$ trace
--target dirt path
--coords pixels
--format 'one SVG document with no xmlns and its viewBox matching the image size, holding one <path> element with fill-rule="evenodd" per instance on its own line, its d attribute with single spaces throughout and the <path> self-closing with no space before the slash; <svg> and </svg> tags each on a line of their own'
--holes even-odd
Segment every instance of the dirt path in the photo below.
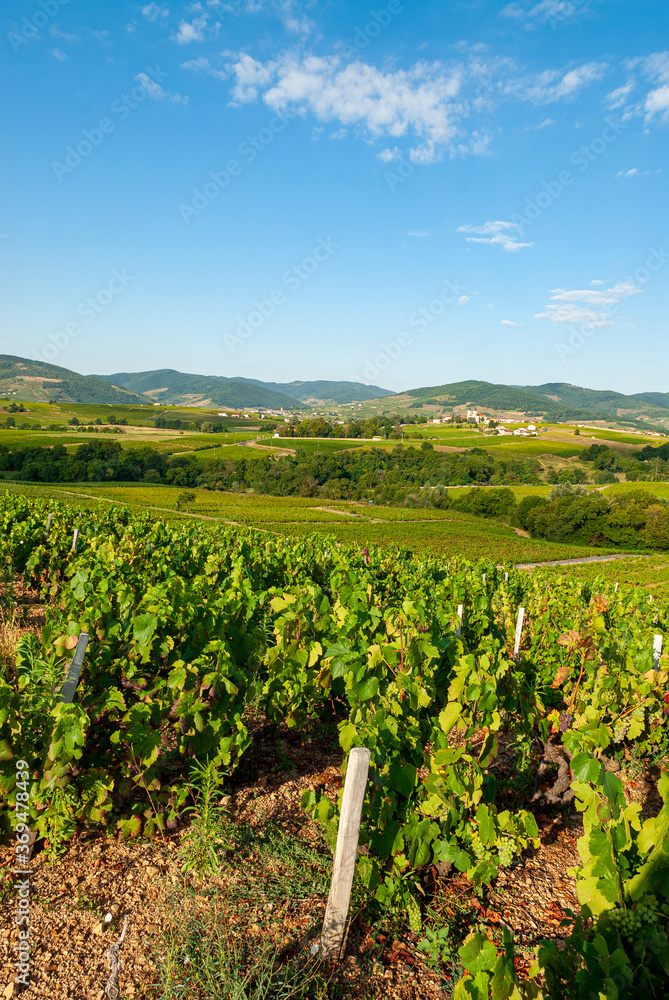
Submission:
<svg viewBox="0 0 669 1000">
<path fill-rule="evenodd" d="M 541 562 L 535 562 L 515 564 L 516 569 L 528 570 L 533 568 L 592 563 L 609 562 L 624 559 L 649 559 L 650 555 L 627 553 L 617 553 L 604 556 L 593 556 Z"/>
</svg>

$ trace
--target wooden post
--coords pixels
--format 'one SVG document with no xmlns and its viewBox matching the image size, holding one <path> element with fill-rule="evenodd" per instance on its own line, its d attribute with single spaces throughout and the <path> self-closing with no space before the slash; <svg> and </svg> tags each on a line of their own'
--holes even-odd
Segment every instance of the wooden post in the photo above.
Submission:
<svg viewBox="0 0 669 1000">
<path fill-rule="evenodd" d="M 457 613 L 459 621 L 456 630 L 456 636 L 460 637 L 462 633 L 463 604 L 460 604 L 457 609 Z"/>
<path fill-rule="evenodd" d="M 659 670 L 663 644 L 663 636 L 659 634 L 654 634 L 654 640 L 653 653 L 654 669 Z"/>
<path fill-rule="evenodd" d="M 74 553 L 77 549 L 78 538 L 79 534 L 79 529 L 75 528 L 72 542 L 71 551 Z"/>
<path fill-rule="evenodd" d="M 339 959 L 342 949 L 356 860 L 362 809 L 365 794 L 371 750 L 363 748 L 355 748 L 350 751 L 344 787 L 331 884 L 321 937 L 321 950 L 323 961 Z"/>
<path fill-rule="evenodd" d="M 52 519 L 52 512 L 49 512 L 47 519 L 46 528 L 46 537 L 48 538 L 51 523 Z"/>
<path fill-rule="evenodd" d="M 509 573 L 507 572 L 505 572 L 505 574 L 504 578 L 505 582 L 508 582 L 509 577 Z"/>
<path fill-rule="evenodd" d="M 525 611 L 525 607 L 519 607 L 515 633 L 514 650 L 514 660 L 518 656 L 522 633 Z"/>
<path fill-rule="evenodd" d="M 617 593 L 619 584 L 618 582 L 615 583 L 614 592 Z"/>
<path fill-rule="evenodd" d="M 70 665 L 67 678 L 61 690 L 61 701 L 68 704 L 73 702 L 84 658 L 89 637 L 87 633 L 81 633 L 79 637 L 73 658 Z"/>
<path fill-rule="evenodd" d="M 482 582 L 485 583 L 486 583 L 486 573 L 483 573 L 482 576 Z"/>
</svg>

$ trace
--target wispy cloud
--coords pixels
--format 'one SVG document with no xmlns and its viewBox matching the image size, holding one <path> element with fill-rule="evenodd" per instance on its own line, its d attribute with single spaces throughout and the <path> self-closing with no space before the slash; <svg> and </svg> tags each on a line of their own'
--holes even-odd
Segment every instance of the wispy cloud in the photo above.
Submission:
<svg viewBox="0 0 669 1000">
<path fill-rule="evenodd" d="M 508 327 L 517 327 L 519 324 L 513 321 L 506 320 L 502 320 L 501 325 Z"/>
<path fill-rule="evenodd" d="M 633 76 L 625 82 L 625 84 L 617 88 L 608 94 L 606 98 L 606 102 L 611 110 L 617 109 L 624 106 L 629 96 L 636 86 L 636 82 Z"/>
<path fill-rule="evenodd" d="M 59 61 L 64 61 L 68 58 L 66 54 L 59 48 L 55 48 L 50 50 L 51 54 Z"/>
<path fill-rule="evenodd" d="M 624 115 L 635 115 L 644 117 L 646 125 L 654 124 L 669 125 L 669 51 L 662 51 L 643 57 L 626 60 L 624 65 L 629 75 L 625 83 L 607 95 L 608 106 L 612 109 L 624 108 Z M 639 82 L 639 76 L 648 83 Z M 651 89 L 645 90 L 649 83 Z"/>
<path fill-rule="evenodd" d="M 626 169 L 622 169 L 617 172 L 615 176 L 616 178 L 625 177 L 646 176 L 649 172 L 648 170 L 644 171 L 638 170 L 640 169 L 636 167 Z"/>
<path fill-rule="evenodd" d="M 500 13 L 502 17 L 522 21 L 528 27 L 534 27 L 539 23 L 549 23 L 554 24 L 569 21 L 586 12 L 587 8 L 584 2 L 577 3 L 570 0 L 542 0 L 538 3 L 533 5 L 524 5 L 514 2 L 504 7 Z"/>
<path fill-rule="evenodd" d="M 202 56 L 196 59 L 186 61 L 180 64 L 180 68 L 196 72 L 221 80 L 225 80 L 229 78 L 229 73 L 225 71 L 213 68 L 208 58 Z"/>
<path fill-rule="evenodd" d="M 62 42 L 77 43 L 81 41 L 81 39 L 78 35 L 64 31 L 53 23 L 49 28 L 49 33 L 53 38 L 61 40 Z"/>
<path fill-rule="evenodd" d="M 521 242 L 516 238 L 522 234 L 520 224 L 508 221 L 489 221 L 480 226 L 465 225 L 458 227 L 458 232 L 478 234 L 466 237 L 467 242 L 488 244 L 494 246 L 498 246 L 506 252 L 516 252 L 521 249 L 533 246 L 532 242 Z"/>
<path fill-rule="evenodd" d="M 547 70 L 533 76 L 509 80 L 505 85 L 505 92 L 509 95 L 538 105 L 553 103 L 562 100 L 573 100 L 582 88 L 602 79 L 607 69 L 607 64 L 602 62 L 590 62 L 571 69 L 564 73 L 556 70 Z"/>
<path fill-rule="evenodd" d="M 145 5 L 141 8 L 142 15 L 150 21 L 160 21 L 164 20 L 169 16 L 170 10 L 167 5 L 161 5 L 155 2 L 152 2 Z"/>
<path fill-rule="evenodd" d="M 156 100 L 167 100 L 172 103 L 185 105 L 189 103 L 189 98 L 176 93 L 171 93 L 167 91 L 158 83 L 153 80 L 145 73 L 140 73 L 135 76 L 135 80 L 144 88 L 149 98 Z"/>
<path fill-rule="evenodd" d="M 613 315 L 620 301 L 625 298 L 640 293 L 641 289 L 628 282 L 620 282 L 606 290 L 592 289 L 574 290 L 556 289 L 551 292 L 551 301 L 546 307 L 546 312 L 535 314 L 535 318 L 549 320 L 557 324 L 578 324 L 589 330 L 614 324 Z"/>
</svg>

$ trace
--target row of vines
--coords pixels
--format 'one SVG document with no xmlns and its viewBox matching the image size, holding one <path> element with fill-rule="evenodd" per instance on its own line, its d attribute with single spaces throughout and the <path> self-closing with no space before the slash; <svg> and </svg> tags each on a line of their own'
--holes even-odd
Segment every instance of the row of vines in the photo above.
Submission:
<svg viewBox="0 0 669 1000">
<path fill-rule="evenodd" d="M 0 678 L 0 824 L 8 832 L 17 760 L 26 760 L 33 772 L 30 823 L 56 852 L 76 831 L 93 825 L 131 837 L 177 827 L 184 814 L 188 761 L 209 758 L 231 774 L 249 746 L 248 710 L 301 732 L 324 715 L 336 719 L 344 758 L 354 745 L 371 749 L 370 781 L 364 807 L 359 868 L 363 881 L 380 905 L 402 906 L 414 927 L 422 920 L 415 885 L 425 866 L 440 863 L 465 874 L 475 884 L 488 884 L 525 849 L 538 846 L 538 829 L 530 808 L 503 808 L 495 770 L 501 747 L 512 750 L 519 773 L 540 747 L 559 775 L 547 801 L 575 805 L 584 815 L 577 893 L 584 910 L 576 916 L 565 949 L 548 946 L 538 954 L 536 985 L 517 982 L 510 939 L 501 953 L 483 936 L 475 934 L 460 953 L 466 973 L 455 991 L 461 997 L 600 997 L 636 997 L 641 984 L 657 997 L 669 978 L 669 779 L 663 772 L 659 788 L 665 804 L 659 816 L 642 822 L 639 805 L 627 805 L 620 779 L 608 765 L 621 752 L 660 761 L 667 754 L 667 662 L 653 658 L 654 635 L 666 635 L 668 609 L 635 590 L 503 570 L 493 565 L 417 556 L 406 550 L 360 549 L 321 535 L 297 542 L 255 531 L 169 524 L 123 510 L 97 512 L 6 495 L 0 502 L 0 563 L 7 601 L 16 585 L 42 594 L 47 620 L 41 636 L 20 639 L 14 665 Z M 59 693 L 73 647 L 82 631 L 91 636 L 74 704 L 60 703 Z M 323 792 L 311 792 L 302 801 L 334 843 L 339 807 Z M 512 656 L 518 606 L 527 609 L 520 653 Z M 80 529 L 76 551 L 71 551 L 74 528 Z"/>
</svg>

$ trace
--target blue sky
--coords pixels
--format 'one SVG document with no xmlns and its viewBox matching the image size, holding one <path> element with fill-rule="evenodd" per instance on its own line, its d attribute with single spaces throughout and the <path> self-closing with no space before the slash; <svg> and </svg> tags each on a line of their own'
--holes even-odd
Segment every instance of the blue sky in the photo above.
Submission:
<svg viewBox="0 0 669 1000">
<path fill-rule="evenodd" d="M 669 18 L 663 0 L 545 0 L 509 3 L 439 0 L 352 2 L 345 0 L 209 0 L 192 4 L 43 0 L 3 4 L 4 133 L 0 251 L 3 259 L 1 350 L 93 374 L 161 368 L 280 381 L 317 378 L 361 380 L 397 390 L 470 378 L 519 384 L 559 381 L 623 391 L 669 391 L 667 182 L 666 155 L 669 130 L 669 53 L 661 48 Z"/>
</svg>

